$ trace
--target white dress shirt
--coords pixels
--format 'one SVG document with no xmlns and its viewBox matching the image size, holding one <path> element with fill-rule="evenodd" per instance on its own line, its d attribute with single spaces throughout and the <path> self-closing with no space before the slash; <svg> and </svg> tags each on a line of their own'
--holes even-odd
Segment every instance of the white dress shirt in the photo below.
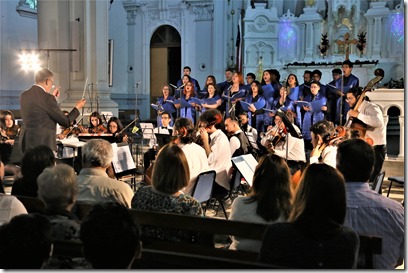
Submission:
<svg viewBox="0 0 408 273">
<path fill-rule="evenodd" d="M 188 185 L 182 190 L 185 194 L 192 195 L 193 188 L 195 184 L 198 175 L 202 172 L 209 170 L 208 160 L 204 148 L 195 143 L 191 143 L 187 144 L 181 144 L 180 146 L 184 153 L 187 159 L 189 167 L 190 175 L 190 180 Z"/>
<path fill-rule="evenodd" d="M 358 109 L 359 113 L 357 118 L 363 122 L 368 126 L 366 132 L 366 138 L 371 138 L 375 144 L 372 145 L 386 145 L 386 127 L 384 121 L 383 115 L 381 109 L 375 104 L 371 102 L 364 100 L 361 104 Z M 349 117 L 347 113 L 347 121 Z"/>
<path fill-rule="evenodd" d="M 232 166 L 231 157 L 231 152 L 229 142 L 227 136 L 219 129 L 210 135 L 211 140 L 210 143 L 211 152 L 208 156 L 208 162 L 210 169 L 214 169 L 216 172 L 216 182 L 221 186 L 229 190 L 230 188 L 230 179 L 228 175 L 228 172 Z"/>
<path fill-rule="evenodd" d="M 172 128 L 171 126 L 167 126 L 167 129 L 161 128 L 163 127 L 158 127 L 154 128 L 152 138 L 150 138 L 149 143 L 149 147 L 152 148 L 157 143 L 157 139 L 155 135 L 156 134 L 165 134 L 169 135 L 171 133 L 167 130 Z"/>
</svg>

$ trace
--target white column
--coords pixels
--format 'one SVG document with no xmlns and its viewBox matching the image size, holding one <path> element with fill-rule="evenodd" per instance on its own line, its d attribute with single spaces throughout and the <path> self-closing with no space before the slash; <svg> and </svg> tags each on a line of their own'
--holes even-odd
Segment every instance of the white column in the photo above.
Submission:
<svg viewBox="0 0 408 273">
<path fill-rule="evenodd" d="M 400 135 L 399 150 L 398 158 L 404 158 L 404 125 L 404 116 L 399 116 L 400 131 Z"/>
</svg>

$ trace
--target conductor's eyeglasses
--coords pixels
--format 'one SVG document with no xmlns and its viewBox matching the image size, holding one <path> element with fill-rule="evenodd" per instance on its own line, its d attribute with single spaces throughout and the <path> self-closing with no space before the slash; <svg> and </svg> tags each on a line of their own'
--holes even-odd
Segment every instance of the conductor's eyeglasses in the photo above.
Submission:
<svg viewBox="0 0 408 273">
<path fill-rule="evenodd" d="M 52 80 L 48 79 L 46 80 L 49 80 L 52 84 L 52 88 L 56 87 L 55 86 L 54 82 Z"/>
</svg>

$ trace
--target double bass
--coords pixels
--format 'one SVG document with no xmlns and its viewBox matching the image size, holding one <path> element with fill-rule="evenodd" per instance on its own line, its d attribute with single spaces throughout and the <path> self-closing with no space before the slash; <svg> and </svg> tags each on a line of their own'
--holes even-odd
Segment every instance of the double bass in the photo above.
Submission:
<svg viewBox="0 0 408 273">
<path fill-rule="evenodd" d="M 367 85 L 363 90 L 356 103 L 354 106 L 353 110 L 357 111 L 364 99 L 366 95 L 366 92 L 371 91 L 375 85 L 383 79 L 384 75 L 384 70 L 380 68 L 377 68 L 374 72 L 375 77 L 369 81 Z M 373 145 L 373 141 L 371 138 L 367 138 L 365 137 L 366 133 L 366 126 L 353 117 L 349 117 L 345 125 L 345 128 L 352 131 L 358 131 L 357 135 L 368 143 L 372 145 Z"/>
</svg>

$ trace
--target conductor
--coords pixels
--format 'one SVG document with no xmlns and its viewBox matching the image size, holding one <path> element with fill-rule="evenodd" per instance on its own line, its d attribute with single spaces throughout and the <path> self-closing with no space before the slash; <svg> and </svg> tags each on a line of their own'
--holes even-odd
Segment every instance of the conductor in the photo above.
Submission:
<svg viewBox="0 0 408 273">
<path fill-rule="evenodd" d="M 56 99 L 60 93 L 60 87 L 55 88 L 53 74 L 49 69 L 43 68 L 36 73 L 35 78 L 35 84 L 33 84 L 31 88 L 23 92 L 20 97 L 21 116 L 23 120 L 23 125 L 21 135 L 21 148 L 23 153 L 28 149 L 40 145 L 45 145 L 49 147 L 54 151 L 57 149 L 56 142 L 56 123 L 68 128 L 71 124 L 80 114 L 79 109 L 83 108 L 86 102 L 83 98 L 77 102 L 74 108 L 70 111 L 68 115 L 65 115 L 59 106 Z"/>
</svg>

